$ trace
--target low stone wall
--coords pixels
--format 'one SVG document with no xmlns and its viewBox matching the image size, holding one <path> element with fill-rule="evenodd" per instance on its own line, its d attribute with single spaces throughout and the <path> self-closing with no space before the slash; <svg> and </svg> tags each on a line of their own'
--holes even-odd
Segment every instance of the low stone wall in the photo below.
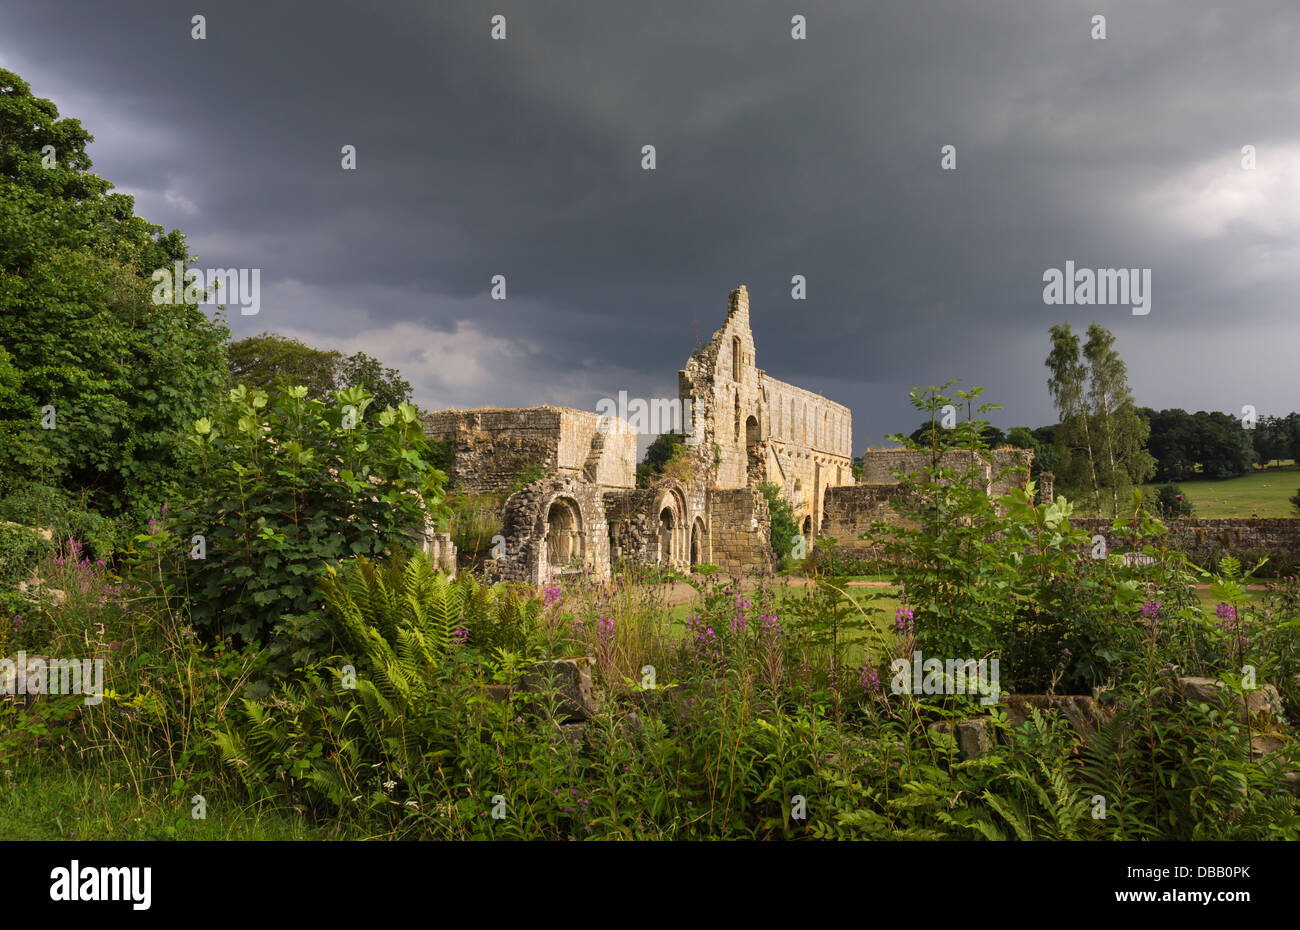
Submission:
<svg viewBox="0 0 1300 930">
<path fill-rule="evenodd" d="M 1208 565 L 1223 556 L 1230 555 L 1244 561 L 1256 561 L 1265 556 L 1282 572 L 1294 571 L 1300 564 L 1300 518 L 1233 518 L 1229 519 L 1181 518 L 1166 521 L 1173 546 L 1183 551 L 1197 564 Z M 1110 520 L 1091 518 L 1071 519 L 1071 525 L 1093 535 L 1100 534 L 1106 538 L 1108 548 L 1131 548 L 1125 534 L 1112 531 Z"/>
</svg>

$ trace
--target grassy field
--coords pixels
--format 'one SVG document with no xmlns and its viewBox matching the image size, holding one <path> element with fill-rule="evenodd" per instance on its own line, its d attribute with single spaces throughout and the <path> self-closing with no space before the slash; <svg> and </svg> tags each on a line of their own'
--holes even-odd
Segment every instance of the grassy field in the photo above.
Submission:
<svg viewBox="0 0 1300 930">
<path fill-rule="evenodd" d="M 1297 514 L 1288 499 L 1300 490 L 1300 467 L 1292 465 L 1261 470 L 1245 476 L 1231 479 L 1186 481 L 1178 483 L 1194 508 L 1193 516 L 1208 518 L 1293 517 Z M 1154 498 L 1156 486 L 1145 486 L 1144 496 L 1148 501 Z"/>
<path fill-rule="evenodd" d="M 329 830 L 278 810 L 265 812 L 246 802 L 235 802 L 219 796 L 207 797 L 204 819 L 193 819 L 192 796 L 172 795 L 163 785 L 138 785 L 126 766 L 88 771 L 45 758 L 11 758 L 6 759 L 0 791 L 0 837 L 12 840 L 157 840 L 180 839 L 215 840 L 300 840 L 332 838 Z"/>
</svg>

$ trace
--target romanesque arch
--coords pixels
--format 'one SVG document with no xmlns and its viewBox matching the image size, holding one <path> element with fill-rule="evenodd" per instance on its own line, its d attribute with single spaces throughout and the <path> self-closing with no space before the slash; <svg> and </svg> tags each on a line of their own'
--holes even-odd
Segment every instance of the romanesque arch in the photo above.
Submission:
<svg viewBox="0 0 1300 930">
<path fill-rule="evenodd" d="M 577 502 L 568 497 L 557 497 L 549 504 L 545 519 L 545 556 L 549 573 L 553 574 L 558 571 L 581 563 L 584 553 L 581 512 Z"/>
<path fill-rule="evenodd" d="M 703 564 L 706 559 L 706 549 L 705 526 L 702 517 L 697 516 L 692 524 L 690 544 L 690 566 Z"/>
</svg>

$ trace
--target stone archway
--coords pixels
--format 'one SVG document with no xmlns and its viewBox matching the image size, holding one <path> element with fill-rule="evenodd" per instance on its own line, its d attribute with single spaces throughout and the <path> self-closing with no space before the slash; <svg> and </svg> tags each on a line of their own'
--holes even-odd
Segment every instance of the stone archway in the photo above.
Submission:
<svg viewBox="0 0 1300 930">
<path fill-rule="evenodd" d="M 659 560 L 662 564 L 670 566 L 674 563 L 676 555 L 675 538 L 677 526 L 672 507 L 666 506 L 660 511 L 658 522 Z"/>
<path fill-rule="evenodd" d="M 812 516 L 806 516 L 801 527 L 801 531 L 805 538 L 805 540 L 809 540 L 812 532 Z"/>
<path fill-rule="evenodd" d="M 697 517 L 693 523 L 690 538 L 690 566 L 704 564 L 704 548 L 705 544 L 703 519 Z"/>
<path fill-rule="evenodd" d="M 558 496 L 549 506 L 546 517 L 545 552 L 549 572 L 554 572 L 568 567 L 576 561 L 581 561 L 584 555 L 583 546 L 581 512 L 575 500 Z"/>
</svg>

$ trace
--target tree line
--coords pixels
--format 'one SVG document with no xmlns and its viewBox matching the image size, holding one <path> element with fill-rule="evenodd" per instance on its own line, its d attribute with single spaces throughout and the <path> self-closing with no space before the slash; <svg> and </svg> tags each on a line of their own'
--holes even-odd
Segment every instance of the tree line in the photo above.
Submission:
<svg viewBox="0 0 1300 930">
<path fill-rule="evenodd" d="M 1215 411 L 1158 410 L 1137 406 L 1128 383 L 1127 369 L 1116 348 L 1114 335 L 1096 323 L 1090 324 L 1082 341 L 1067 322 L 1050 328 L 1051 347 L 1045 363 L 1049 371 L 1048 388 L 1059 416 L 1058 423 L 1035 428 L 1017 426 L 1005 431 L 988 424 L 981 431 L 981 440 L 991 448 L 1007 445 L 1034 451 L 1032 477 L 1051 472 L 1057 492 L 1098 513 L 1116 513 L 1136 486 L 1146 483 L 1241 477 L 1256 467 L 1275 467 L 1300 460 L 1300 412 L 1253 418 Z M 910 439 L 926 445 L 934 434 L 928 421 L 911 433 Z M 937 437 L 950 440 L 949 431 L 938 430 Z"/>
</svg>

